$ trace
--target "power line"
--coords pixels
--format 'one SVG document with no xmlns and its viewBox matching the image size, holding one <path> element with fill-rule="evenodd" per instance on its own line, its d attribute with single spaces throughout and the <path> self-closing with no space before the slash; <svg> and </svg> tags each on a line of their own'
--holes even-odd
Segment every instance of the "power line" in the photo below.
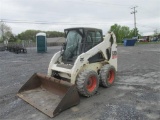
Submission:
<svg viewBox="0 0 160 120">
<path fill-rule="evenodd" d="M 8 23 L 12 23 L 19 24 L 17 23 L 31 24 L 49 24 L 64 25 L 110 25 L 116 23 L 120 23 L 118 24 L 123 23 L 125 22 L 56 22 L 42 21 L 34 21 L 20 20 L 16 20 L 4 19 L 0 19 L 4 22 Z"/>
<path fill-rule="evenodd" d="M 58 22 L 54 21 L 56 22 L 42 21 L 35 21 L 21 20 L 17 20 L 5 19 L 1 19 L 1 22 L 9 23 L 22 24 L 45 24 L 43 25 L 47 24 L 45 25 L 49 24 L 48 25 L 52 24 L 53 26 L 53 24 L 56 25 L 110 25 L 116 23 L 120 24 L 121 23 L 125 23 L 123 22 Z M 146 25 L 141 25 L 143 24 L 136 23 L 136 25 L 139 25 L 137 26 L 153 29 L 160 29 L 160 28 L 155 27 Z M 130 25 L 132 24 L 128 24 L 126 25 Z"/>
</svg>

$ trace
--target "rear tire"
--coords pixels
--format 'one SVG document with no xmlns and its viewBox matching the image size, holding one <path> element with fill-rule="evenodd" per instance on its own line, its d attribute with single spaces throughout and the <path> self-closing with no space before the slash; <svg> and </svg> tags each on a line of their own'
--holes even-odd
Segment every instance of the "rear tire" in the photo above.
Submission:
<svg viewBox="0 0 160 120">
<path fill-rule="evenodd" d="M 106 64 L 108 65 L 105 65 L 101 68 L 100 73 L 100 85 L 104 87 L 110 87 L 112 84 L 113 86 L 113 84 L 115 80 L 116 75 L 116 71 L 114 67 L 112 65 Z"/>
<path fill-rule="evenodd" d="M 93 95 L 97 92 L 99 86 L 99 82 L 98 75 L 95 71 L 91 70 L 86 70 L 82 72 L 78 75 L 78 77 L 76 81 L 77 88 L 80 94 L 84 96 L 89 97 Z"/>
</svg>

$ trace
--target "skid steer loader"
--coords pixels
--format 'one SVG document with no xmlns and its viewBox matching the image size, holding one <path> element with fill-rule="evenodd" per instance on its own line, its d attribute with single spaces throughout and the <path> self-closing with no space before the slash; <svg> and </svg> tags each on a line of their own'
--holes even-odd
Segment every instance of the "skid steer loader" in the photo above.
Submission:
<svg viewBox="0 0 160 120">
<path fill-rule="evenodd" d="M 66 41 L 62 48 L 59 52 L 55 53 L 50 62 L 48 69 L 48 75 L 44 75 L 36 73 L 22 86 L 17 95 L 24 100 L 44 113 L 51 117 L 55 116 L 61 112 L 75 105 L 79 104 L 80 100 L 79 95 L 80 94 L 84 96 L 89 97 L 95 94 L 99 86 L 100 85 L 104 87 L 110 87 L 114 82 L 117 69 L 117 47 L 116 38 L 113 32 L 107 33 L 103 39 L 103 35 L 102 30 L 94 28 L 84 28 L 72 28 L 64 30 Z"/>
</svg>

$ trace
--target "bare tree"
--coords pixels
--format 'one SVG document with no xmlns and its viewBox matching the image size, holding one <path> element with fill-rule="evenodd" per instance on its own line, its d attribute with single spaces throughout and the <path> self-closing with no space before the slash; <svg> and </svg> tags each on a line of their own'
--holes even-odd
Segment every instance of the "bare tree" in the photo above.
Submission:
<svg viewBox="0 0 160 120">
<path fill-rule="evenodd" d="M 0 41 L 10 40 L 9 39 L 11 38 L 12 34 L 11 28 L 3 22 L 1 20 L 0 25 Z"/>
</svg>

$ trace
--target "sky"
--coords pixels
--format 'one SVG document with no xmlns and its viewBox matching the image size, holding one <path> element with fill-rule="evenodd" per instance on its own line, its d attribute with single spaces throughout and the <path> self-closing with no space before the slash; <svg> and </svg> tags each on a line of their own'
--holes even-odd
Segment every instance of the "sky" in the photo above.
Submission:
<svg viewBox="0 0 160 120">
<path fill-rule="evenodd" d="M 130 29 L 134 29 L 134 14 L 130 14 L 134 11 L 133 7 L 135 7 L 136 13 L 136 25 L 141 35 L 148 35 L 152 34 L 156 30 L 160 32 L 160 0 L 0 0 L 0 21 L 4 22 L 11 27 L 13 33 L 18 34 L 26 30 L 30 29 L 48 31 L 58 31 L 63 32 L 65 28 L 78 27 L 90 27 L 102 29 L 104 34 L 109 30 L 111 25 L 117 24 L 130 27 Z"/>
</svg>

